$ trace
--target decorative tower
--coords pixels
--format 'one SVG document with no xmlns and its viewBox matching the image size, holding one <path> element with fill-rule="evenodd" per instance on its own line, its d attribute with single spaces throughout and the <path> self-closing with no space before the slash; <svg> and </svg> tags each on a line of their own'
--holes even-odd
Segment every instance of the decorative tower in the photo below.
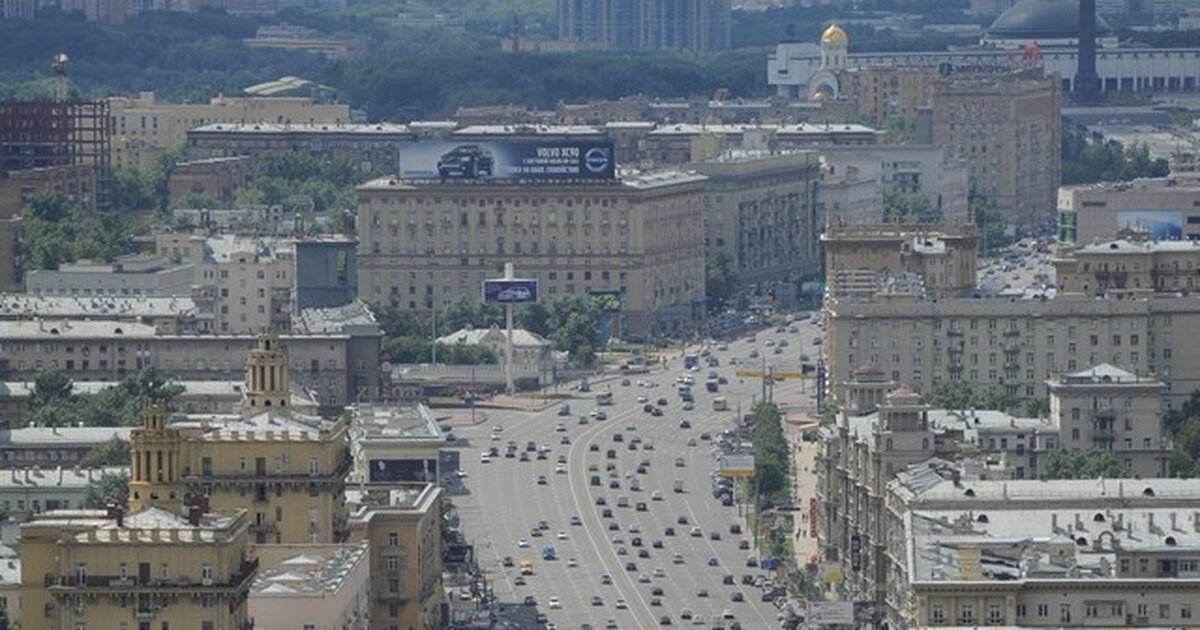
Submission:
<svg viewBox="0 0 1200 630">
<path fill-rule="evenodd" d="M 178 514 L 183 510 L 185 487 L 181 479 L 182 456 L 182 437 L 179 430 L 168 427 L 166 409 L 160 404 L 151 404 L 143 410 L 143 426 L 131 432 L 130 445 L 131 470 L 128 507 L 131 512 L 137 512 L 149 506 L 155 506 Z"/>
<path fill-rule="evenodd" d="M 290 393 L 288 355 L 279 342 L 278 335 L 272 331 L 265 331 L 257 336 L 256 348 L 248 354 L 245 383 L 246 396 L 250 413 L 258 413 L 269 408 L 280 408 L 287 409 Z"/>
</svg>

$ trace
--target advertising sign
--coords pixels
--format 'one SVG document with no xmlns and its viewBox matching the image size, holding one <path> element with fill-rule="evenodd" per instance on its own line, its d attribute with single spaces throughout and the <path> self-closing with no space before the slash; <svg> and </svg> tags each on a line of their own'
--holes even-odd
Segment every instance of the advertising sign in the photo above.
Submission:
<svg viewBox="0 0 1200 630">
<path fill-rule="evenodd" d="M 755 469 L 755 459 L 753 455 L 728 455 L 720 458 L 719 475 L 727 477 L 748 477 L 753 476 Z"/>
<path fill-rule="evenodd" d="M 622 293 L 618 290 L 593 290 L 588 293 L 590 299 L 600 312 L 620 312 L 622 305 Z"/>
<path fill-rule="evenodd" d="M 814 601 L 808 601 L 806 607 L 806 621 L 813 625 L 823 625 L 854 624 L 854 602 Z"/>
<path fill-rule="evenodd" d="M 1127 229 L 1137 232 L 1146 234 L 1148 239 L 1153 241 L 1168 240 L 1178 240 L 1182 238 L 1183 212 L 1178 210 L 1130 210 L 1117 212 L 1117 230 L 1123 230 Z"/>
<path fill-rule="evenodd" d="M 615 178 L 615 163 L 612 142 L 598 140 L 570 140 L 548 139 L 544 141 L 528 140 L 515 140 L 474 142 L 418 141 L 401 143 L 398 147 L 398 175 L 405 178 L 559 180 L 577 179 L 608 180 Z"/>
<path fill-rule="evenodd" d="M 486 304 L 512 304 L 531 303 L 537 301 L 537 280 L 531 279 L 495 279 L 483 281 L 483 299 Z"/>
<path fill-rule="evenodd" d="M 809 499 L 809 529 L 810 527 L 809 537 L 816 539 L 818 536 L 819 503 L 816 498 L 813 497 Z"/>
</svg>

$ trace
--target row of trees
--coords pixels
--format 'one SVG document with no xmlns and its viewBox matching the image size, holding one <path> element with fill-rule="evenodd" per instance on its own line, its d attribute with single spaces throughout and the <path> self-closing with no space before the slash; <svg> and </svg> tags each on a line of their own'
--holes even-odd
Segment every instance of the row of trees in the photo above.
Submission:
<svg viewBox="0 0 1200 630">
<path fill-rule="evenodd" d="M 782 426 L 782 414 L 774 403 L 759 401 L 751 410 L 753 421 L 752 440 L 755 450 L 755 481 L 758 489 L 760 506 L 790 497 L 791 462 L 790 457 L 790 447 Z"/>
<path fill-rule="evenodd" d="M 592 365 L 599 345 L 599 311 L 586 300 L 579 298 L 565 298 L 547 304 L 536 303 L 514 307 L 514 326 L 548 338 L 556 350 L 569 353 L 571 360 L 578 365 Z M 467 346 L 434 344 L 434 321 L 423 321 L 412 312 L 388 305 L 377 305 L 372 308 L 385 335 L 383 344 L 389 360 L 398 363 L 413 363 L 432 362 L 435 345 L 439 362 L 464 365 L 496 362 L 496 355 L 486 348 Z M 503 310 L 463 297 L 438 313 L 436 319 L 437 335 L 441 336 L 463 328 L 486 328 L 504 325 Z"/>
<path fill-rule="evenodd" d="M 82 210 L 61 193 L 38 194 L 31 200 L 22 222 L 21 244 L 25 269 L 56 269 L 61 264 L 83 259 L 110 261 L 118 256 L 132 251 L 132 236 L 145 228 L 128 216 L 115 213 L 95 213 Z"/>
<path fill-rule="evenodd" d="M 1129 181 L 1136 178 L 1166 176 L 1169 172 L 1167 160 L 1161 158 L 1151 159 L 1147 146 L 1138 144 L 1128 147 L 1115 140 L 1105 140 L 1100 134 L 1090 134 L 1084 130 L 1072 127 L 1064 127 L 1062 133 L 1062 166 L 1061 177 L 1063 185 L 1082 184 L 1106 181 Z"/>
<path fill-rule="evenodd" d="M 146 368 L 128 376 L 118 384 L 93 393 L 75 394 L 73 381 L 61 370 L 56 368 L 43 371 L 37 376 L 29 403 L 28 423 L 43 427 L 89 426 L 98 427 L 135 426 L 140 423 L 142 411 L 150 403 L 169 404 L 183 391 L 182 386 L 171 381 L 154 368 Z"/>
</svg>

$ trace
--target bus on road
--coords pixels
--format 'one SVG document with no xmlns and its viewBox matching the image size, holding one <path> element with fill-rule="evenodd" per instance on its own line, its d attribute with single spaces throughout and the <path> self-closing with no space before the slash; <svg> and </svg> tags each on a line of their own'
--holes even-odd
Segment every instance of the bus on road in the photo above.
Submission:
<svg viewBox="0 0 1200 630">
<path fill-rule="evenodd" d="M 686 353 L 684 356 L 684 369 L 690 369 L 694 367 L 698 367 L 699 363 L 699 355 L 695 353 Z"/>
</svg>

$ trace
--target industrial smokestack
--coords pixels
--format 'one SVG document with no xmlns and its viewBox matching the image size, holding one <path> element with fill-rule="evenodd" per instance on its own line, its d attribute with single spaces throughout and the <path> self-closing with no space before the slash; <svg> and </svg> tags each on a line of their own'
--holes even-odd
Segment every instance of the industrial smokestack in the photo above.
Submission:
<svg viewBox="0 0 1200 630">
<path fill-rule="evenodd" d="M 1099 101 L 1100 95 L 1100 81 L 1096 71 L 1096 0 L 1079 0 L 1078 37 L 1078 54 L 1077 73 L 1075 79 L 1075 99 L 1081 103 L 1095 103 Z"/>
</svg>

